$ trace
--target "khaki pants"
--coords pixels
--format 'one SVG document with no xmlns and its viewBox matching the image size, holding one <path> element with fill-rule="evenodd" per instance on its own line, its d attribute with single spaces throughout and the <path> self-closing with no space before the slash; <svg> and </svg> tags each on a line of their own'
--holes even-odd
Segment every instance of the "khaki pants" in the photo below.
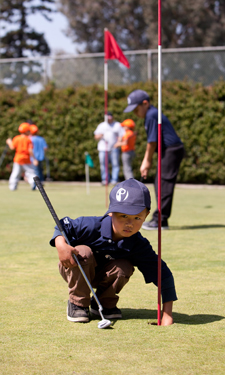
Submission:
<svg viewBox="0 0 225 375">
<path fill-rule="evenodd" d="M 96 271 L 97 264 L 94 256 L 90 248 L 84 245 L 76 246 L 76 247 L 79 252 L 78 259 L 89 281 L 93 288 L 96 288 L 96 294 L 101 304 L 105 308 L 111 308 L 115 307 L 119 299 L 118 294 L 129 280 L 134 271 L 134 267 L 128 260 L 122 259 L 109 260 L 101 270 Z M 59 271 L 64 280 L 68 283 L 69 295 L 69 301 L 79 306 L 86 307 L 90 306 L 90 290 L 85 280 L 78 267 L 72 269 L 66 268 L 59 262 Z"/>
</svg>

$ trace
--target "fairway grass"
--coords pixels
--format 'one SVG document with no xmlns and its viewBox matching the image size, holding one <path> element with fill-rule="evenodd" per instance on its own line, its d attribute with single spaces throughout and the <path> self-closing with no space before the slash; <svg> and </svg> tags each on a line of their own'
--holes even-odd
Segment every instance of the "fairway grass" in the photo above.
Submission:
<svg viewBox="0 0 225 375">
<path fill-rule="evenodd" d="M 59 274 L 57 267 L 58 261 L 57 251 L 49 245 L 55 224 L 39 192 L 30 190 L 28 185 L 21 182 L 17 191 L 9 192 L 7 182 L 0 182 L 1 215 L 0 220 L 0 298 L 0 374 L 9 375 L 133 375 L 225 375 L 225 187 L 210 186 L 200 187 L 177 185 L 174 198 L 172 215 L 169 221 L 170 230 L 162 232 L 162 256 L 172 271 L 175 279 L 178 299 L 174 304 L 174 325 L 167 327 L 157 327 L 157 288 L 152 284 L 145 284 L 142 274 L 136 269 L 129 282 L 120 294 L 118 306 L 122 311 L 123 319 L 113 322 L 112 328 L 103 330 L 97 328 L 98 320 L 92 320 L 87 324 L 74 324 L 66 320 L 66 310 L 68 295 L 67 286 Z M 106 213 L 105 188 L 96 184 L 90 186 L 90 194 L 86 193 L 85 186 L 80 184 L 53 183 L 47 182 L 46 191 L 59 217 L 68 216 L 75 218 L 82 215 L 100 216 Z M 147 237 L 157 253 L 157 231 L 140 231 Z M 155 207 L 155 197 L 152 185 L 148 185 L 152 198 L 152 212 Z"/>
</svg>

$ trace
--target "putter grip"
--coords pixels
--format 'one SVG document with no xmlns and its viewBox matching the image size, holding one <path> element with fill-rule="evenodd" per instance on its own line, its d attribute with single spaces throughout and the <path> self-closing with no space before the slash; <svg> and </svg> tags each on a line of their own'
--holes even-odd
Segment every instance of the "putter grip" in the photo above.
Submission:
<svg viewBox="0 0 225 375">
<path fill-rule="evenodd" d="M 33 179 L 41 194 L 52 216 L 61 233 L 64 232 L 62 226 L 50 201 L 40 180 L 38 176 L 35 176 Z"/>
<path fill-rule="evenodd" d="M 52 216 L 62 235 L 65 239 L 68 244 L 70 245 L 70 242 L 65 232 L 54 209 L 40 180 L 38 176 L 35 176 L 33 179 L 41 194 Z M 74 253 L 72 254 L 74 259 L 77 263 L 79 266 L 79 262 L 75 254 Z"/>
</svg>

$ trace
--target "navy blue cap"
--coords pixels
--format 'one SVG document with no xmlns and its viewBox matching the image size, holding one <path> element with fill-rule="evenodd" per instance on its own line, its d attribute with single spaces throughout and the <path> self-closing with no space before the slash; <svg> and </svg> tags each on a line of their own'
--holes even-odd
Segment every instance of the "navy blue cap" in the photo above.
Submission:
<svg viewBox="0 0 225 375">
<path fill-rule="evenodd" d="M 138 89 L 139 90 L 134 90 L 134 91 L 130 93 L 127 99 L 128 105 L 123 112 L 125 112 L 125 113 L 133 111 L 137 106 L 143 102 L 143 100 L 147 100 L 150 101 L 150 97 L 149 97 L 148 93 L 142 90 Z"/>
<path fill-rule="evenodd" d="M 109 196 L 110 200 L 109 208 L 106 214 L 114 212 L 124 213 L 130 215 L 137 215 L 146 208 L 150 211 L 151 203 L 150 192 L 146 186 L 142 183 L 135 179 L 131 178 L 129 179 L 117 184 L 111 191 Z"/>
</svg>

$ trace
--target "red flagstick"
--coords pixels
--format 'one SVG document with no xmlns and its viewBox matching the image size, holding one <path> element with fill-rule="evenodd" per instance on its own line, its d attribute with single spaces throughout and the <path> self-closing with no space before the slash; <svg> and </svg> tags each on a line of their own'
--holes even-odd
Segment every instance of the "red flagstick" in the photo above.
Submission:
<svg viewBox="0 0 225 375">
<path fill-rule="evenodd" d="M 106 27 L 104 30 L 104 107 L 105 121 L 108 122 L 108 118 L 107 114 L 108 108 L 108 63 L 107 52 L 109 48 L 109 39 L 106 37 L 107 29 Z"/>
<path fill-rule="evenodd" d="M 161 87 L 162 83 L 161 76 L 161 0 L 158 0 L 158 325 L 161 325 L 161 213 L 161 165 L 162 143 L 161 134 L 162 112 L 162 102 Z"/>
<path fill-rule="evenodd" d="M 109 123 L 108 122 L 108 118 L 107 114 L 108 110 L 108 59 L 116 59 L 119 61 L 128 68 L 130 68 L 130 66 L 129 62 L 125 56 L 124 55 L 120 47 L 113 36 L 108 30 L 106 27 L 104 30 L 104 85 L 105 107 L 105 122 Z M 109 178 L 108 163 L 108 153 L 106 153 L 105 166 L 107 163 L 106 175 L 107 173 L 106 186 L 106 207 L 108 207 L 108 182 Z"/>
<path fill-rule="evenodd" d="M 105 174 L 106 178 L 105 183 L 105 196 L 106 208 L 108 208 L 108 185 L 109 181 L 108 166 L 108 142 L 105 141 Z"/>
<path fill-rule="evenodd" d="M 108 65 L 107 52 L 109 49 L 109 40 L 110 39 L 106 38 L 107 28 L 105 28 L 104 31 L 104 58 L 104 120 L 107 124 L 108 122 L 108 114 L 107 116 L 108 110 Z M 108 170 L 108 141 L 107 143 L 105 139 L 105 172 L 106 176 L 105 187 L 105 199 L 106 207 L 108 207 L 108 175 L 109 177 Z"/>
</svg>

